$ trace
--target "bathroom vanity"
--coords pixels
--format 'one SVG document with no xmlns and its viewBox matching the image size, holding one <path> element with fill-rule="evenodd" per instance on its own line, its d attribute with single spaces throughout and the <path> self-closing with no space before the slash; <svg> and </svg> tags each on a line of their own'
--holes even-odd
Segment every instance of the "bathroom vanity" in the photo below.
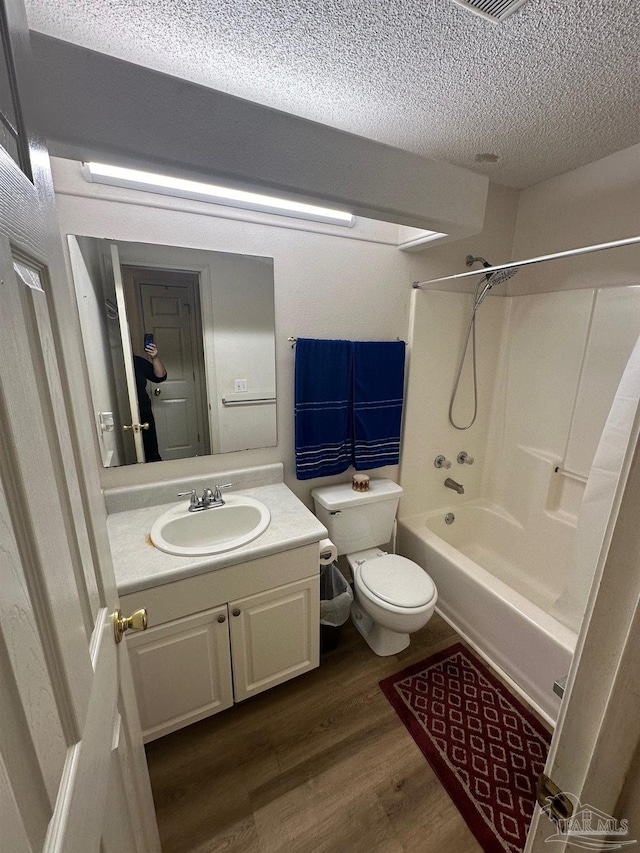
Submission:
<svg viewBox="0 0 640 853">
<path fill-rule="evenodd" d="M 233 550 L 205 557 L 179 557 L 158 551 L 148 537 L 153 521 L 167 509 L 167 503 L 131 508 L 137 496 L 121 495 L 120 511 L 110 511 L 108 526 L 123 614 L 127 615 L 142 607 L 147 610 L 149 626 L 145 632 L 126 636 L 145 743 L 169 733 L 310 670 L 319 665 L 319 543 L 326 535 L 326 529 L 281 481 L 236 491 L 265 503 L 271 514 L 270 525 L 256 540 Z M 148 489 L 139 490 L 138 499 L 147 504 L 152 498 Z M 223 475 L 232 480 L 234 472 Z"/>
</svg>

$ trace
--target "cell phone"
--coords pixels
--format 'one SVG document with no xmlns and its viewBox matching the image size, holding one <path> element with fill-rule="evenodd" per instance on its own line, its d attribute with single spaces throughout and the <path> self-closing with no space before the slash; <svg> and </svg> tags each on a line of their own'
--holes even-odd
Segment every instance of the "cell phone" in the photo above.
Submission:
<svg viewBox="0 0 640 853">
<path fill-rule="evenodd" d="M 145 333 L 144 336 L 144 349 L 146 350 L 147 346 L 154 343 L 154 335 L 151 333 Z"/>
</svg>

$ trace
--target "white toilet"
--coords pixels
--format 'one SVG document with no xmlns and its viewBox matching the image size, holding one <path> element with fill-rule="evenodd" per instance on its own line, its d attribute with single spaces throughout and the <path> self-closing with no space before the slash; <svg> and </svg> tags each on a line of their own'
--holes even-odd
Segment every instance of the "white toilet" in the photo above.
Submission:
<svg viewBox="0 0 640 853">
<path fill-rule="evenodd" d="M 390 541 L 399 500 L 403 490 L 399 485 L 387 479 L 371 479 L 369 491 L 363 492 L 354 491 L 350 483 L 312 489 L 316 515 L 326 527 L 339 555 L 346 555 L 353 573 L 355 598 L 351 610 L 352 621 L 374 652 L 381 656 L 397 654 L 410 644 L 410 634 L 426 625 L 434 611 L 437 600 L 437 591 L 429 575 L 417 564 L 401 556 L 387 553 L 376 546 Z"/>
</svg>

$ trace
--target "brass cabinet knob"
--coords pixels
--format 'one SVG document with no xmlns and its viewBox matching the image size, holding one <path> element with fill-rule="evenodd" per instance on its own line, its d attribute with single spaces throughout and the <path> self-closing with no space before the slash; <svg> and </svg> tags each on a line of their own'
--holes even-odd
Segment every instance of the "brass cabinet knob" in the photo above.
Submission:
<svg viewBox="0 0 640 853">
<path fill-rule="evenodd" d="M 226 620 L 226 616 L 221 614 L 217 618 L 218 623 L 224 623 Z"/>
<path fill-rule="evenodd" d="M 238 608 L 234 608 L 232 612 L 234 617 L 238 617 L 241 613 L 241 610 Z"/>
<path fill-rule="evenodd" d="M 148 617 L 146 609 L 142 608 L 135 611 L 130 617 L 123 617 L 121 609 L 114 612 L 113 617 L 114 632 L 116 642 L 120 643 L 124 634 L 128 630 L 137 631 L 143 631 L 147 629 L 148 625 Z"/>
</svg>

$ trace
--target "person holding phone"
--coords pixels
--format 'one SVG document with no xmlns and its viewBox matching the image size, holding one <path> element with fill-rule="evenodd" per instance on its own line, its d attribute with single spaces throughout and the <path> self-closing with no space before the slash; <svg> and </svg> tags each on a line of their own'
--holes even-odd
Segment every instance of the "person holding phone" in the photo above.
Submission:
<svg viewBox="0 0 640 853">
<path fill-rule="evenodd" d="M 134 355 L 134 365 L 136 385 L 141 423 L 149 423 L 149 428 L 142 431 L 143 442 L 146 462 L 162 461 L 159 451 L 155 421 L 152 408 L 151 400 L 146 390 L 147 382 L 160 383 L 166 380 L 167 372 L 159 356 L 157 347 L 151 334 L 147 333 L 144 337 L 144 349 L 149 359 Z"/>
</svg>

